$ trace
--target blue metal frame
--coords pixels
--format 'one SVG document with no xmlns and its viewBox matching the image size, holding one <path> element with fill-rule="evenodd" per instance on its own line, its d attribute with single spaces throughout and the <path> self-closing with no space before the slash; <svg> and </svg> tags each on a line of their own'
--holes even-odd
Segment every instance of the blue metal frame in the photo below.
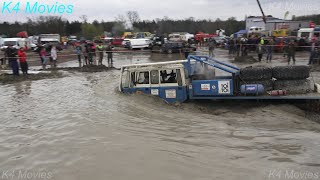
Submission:
<svg viewBox="0 0 320 180">
<path fill-rule="evenodd" d="M 224 63 L 215 59 L 211 58 L 207 56 L 199 56 L 189 55 L 188 58 L 188 62 L 186 65 L 186 67 L 188 71 L 188 75 L 191 76 L 192 74 L 191 60 L 195 60 L 202 63 L 221 70 L 229 73 L 233 75 L 233 76 L 238 75 L 239 75 L 240 71 L 240 68 Z M 213 61 L 213 63 L 211 62 L 209 61 Z M 228 69 L 229 67 L 231 69 Z M 205 60 L 202 59 L 204 58 Z M 226 68 L 227 66 L 228 68 Z"/>
</svg>

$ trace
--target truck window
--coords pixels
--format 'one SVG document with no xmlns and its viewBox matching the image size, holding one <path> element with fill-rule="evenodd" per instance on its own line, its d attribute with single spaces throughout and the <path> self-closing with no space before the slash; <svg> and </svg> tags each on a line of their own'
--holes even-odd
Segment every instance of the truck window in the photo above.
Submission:
<svg viewBox="0 0 320 180">
<path fill-rule="evenodd" d="M 149 72 L 147 71 L 143 72 L 139 72 L 138 77 L 137 83 L 140 84 L 149 84 L 150 83 L 149 80 Z"/>
<path fill-rule="evenodd" d="M 310 33 L 308 32 L 302 32 L 301 35 L 302 38 L 309 38 Z"/>
<path fill-rule="evenodd" d="M 126 69 L 122 74 L 122 79 L 121 80 L 122 84 L 122 88 L 128 88 L 130 83 L 130 75 Z"/>
<path fill-rule="evenodd" d="M 150 72 L 151 76 L 151 84 L 159 84 L 159 71 L 158 70 L 154 70 Z"/>
<path fill-rule="evenodd" d="M 160 70 L 161 79 L 161 83 L 177 83 L 177 70 L 162 70 L 161 72 Z"/>
</svg>

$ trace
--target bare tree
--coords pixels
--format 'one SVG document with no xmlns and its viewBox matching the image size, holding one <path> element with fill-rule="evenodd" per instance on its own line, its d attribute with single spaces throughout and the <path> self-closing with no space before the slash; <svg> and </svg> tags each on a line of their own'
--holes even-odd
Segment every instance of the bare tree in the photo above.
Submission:
<svg viewBox="0 0 320 180">
<path fill-rule="evenodd" d="M 136 11 L 127 11 L 127 17 L 130 23 L 131 27 L 133 27 L 135 23 L 136 23 L 140 22 L 140 18 L 138 12 Z"/>
<path fill-rule="evenodd" d="M 81 15 L 79 18 L 85 23 L 87 23 L 88 19 L 87 15 Z"/>
</svg>

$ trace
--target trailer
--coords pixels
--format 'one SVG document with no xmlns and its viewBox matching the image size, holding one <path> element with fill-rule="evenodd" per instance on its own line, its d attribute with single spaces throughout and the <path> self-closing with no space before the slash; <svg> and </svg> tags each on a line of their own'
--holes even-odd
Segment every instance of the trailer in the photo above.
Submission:
<svg viewBox="0 0 320 180">
<path fill-rule="evenodd" d="M 119 91 L 126 93 L 142 93 L 149 94 L 160 97 L 169 103 L 184 102 L 190 99 L 201 99 L 224 100 L 316 100 L 320 99 L 320 94 L 313 90 L 299 94 L 287 93 L 289 94 L 277 95 L 272 94 L 261 84 L 241 84 L 242 82 L 240 74 L 241 69 L 237 67 L 217 60 L 207 56 L 196 56 L 190 55 L 187 60 L 172 61 L 166 62 L 126 65 L 121 67 L 121 75 L 119 87 Z M 219 71 L 221 75 L 216 75 Z"/>
</svg>

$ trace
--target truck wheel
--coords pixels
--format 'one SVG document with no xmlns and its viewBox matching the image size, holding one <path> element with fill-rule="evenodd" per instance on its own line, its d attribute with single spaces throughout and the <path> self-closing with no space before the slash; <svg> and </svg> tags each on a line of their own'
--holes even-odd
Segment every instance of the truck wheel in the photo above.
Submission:
<svg viewBox="0 0 320 180">
<path fill-rule="evenodd" d="M 277 66 L 279 67 L 274 67 L 272 70 L 272 75 L 275 79 L 280 80 L 294 80 L 305 79 L 310 77 L 310 73 L 311 69 L 309 66 Z"/>
<path fill-rule="evenodd" d="M 168 54 L 172 54 L 173 53 L 172 49 L 168 49 L 167 52 Z"/>
<path fill-rule="evenodd" d="M 240 78 L 245 81 L 250 81 L 267 80 L 271 80 L 272 78 L 272 69 L 268 67 L 248 67 L 240 70 Z"/>
<path fill-rule="evenodd" d="M 288 91 L 288 94 L 305 94 L 312 91 L 312 88 L 310 80 L 306 79 L 302 79 L 304 80 L 276 80 L 274 83 L 274 89 L 277 90 L 284 90 Z"/>
<path fill-rule="evenodd" d="M 160 53 L 164 53 L 164 52 L 163 48 L 160 48 L 159 51 Z"/>
</svg>

